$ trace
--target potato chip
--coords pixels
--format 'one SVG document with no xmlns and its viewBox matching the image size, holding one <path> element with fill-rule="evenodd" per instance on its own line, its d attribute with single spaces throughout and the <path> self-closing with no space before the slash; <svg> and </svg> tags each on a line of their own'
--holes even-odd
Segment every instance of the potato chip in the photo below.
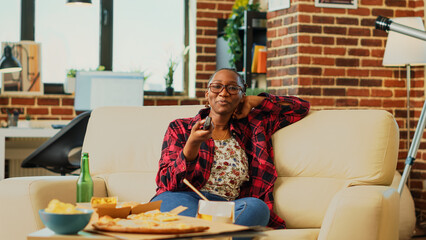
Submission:
<svg viewBox="0 0 426 240">
<path fill-rule="evenodd" d="M 46 209 L 45 208 L 45 212 L 63 214 L 69 214 L 82 213 L 82 212 L 76 209 L 76 208 L 77 207 L 72 204 L 68 203 L 64 203 L 56 199 L 54 199 L 50 201 Z"/>
</svg>

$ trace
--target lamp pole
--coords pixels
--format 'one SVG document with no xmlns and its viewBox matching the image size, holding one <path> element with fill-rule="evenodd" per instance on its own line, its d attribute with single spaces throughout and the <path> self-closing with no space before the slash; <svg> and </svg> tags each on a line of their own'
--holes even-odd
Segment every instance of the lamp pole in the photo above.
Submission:
<svg viewBox="0 0 426 240">
<path fill-rule="evenodd" d="M 407 128 L 407 149 L 409 149 L 410 145 L 411 134 L 410 131 L 410 98 L 411 80 L 411 65 L 409 64 L 406 65 L 407 81 L 407 105 L 407 124 L 406 122 Z"/>
<path fill-rule="evenodd" d="M 398 191 L 401 195 L 405 182 L 408 180 L 409 173 L 414 162 L 420 143 L 426 123 L 426 114 L 425 116 L 426 108 L 426 101 L 425 101 L 422 109 L 418 124 L 416 130 L 414 134 L 412 143 L 411 143 L 407 157 L 405 162 L 405 166 L 401 180 L 399 184 Z"/>
<path fill-rule="evenodd" d="M 411 136 L 410 129 L 410 96 L 411 74 L 411 65 L 415 64 L 420 65 L 424 65 L 425 61 L 425 57 L 424 52 L 426 48 L 424 41 L 426 41 L 426 34 L 421 18 L 402 18 L 397 20 L 410 26 L 403 25 L 385 17 L 379 16 L 376 20 L 374 28 L 388 32 L 390 31 L 409 36 L 411 38 L 405 38 L 401 41 L 401 37 L 392 39 L 393 45 L 389 44 L 391 39 L 389 36 L 386 47 L 393 46 L 389 49 L 394 50 L 393 55 L 398 57 L 390 59 L 385 63 L 388 65 L 398 65 L 404 63 L 407 71 L 407 114 L 407 141 L 408 151 L 404 170 L 398 188 L 398 193 L 401 195 L 405 184 L 407 181 L 418 150 L 426 123 L 426 100 L 424 103 L 411 144 L 410 141 Z M 400 44 L 396 45 L 398 42 L 393 39 L 398 39 Z M 386 52 L 385 50 L 385 54 L 383 62 L 385 62 Z M 410 56 L 412 58 L 403 58 L 406 56 Z"/>
</svg>

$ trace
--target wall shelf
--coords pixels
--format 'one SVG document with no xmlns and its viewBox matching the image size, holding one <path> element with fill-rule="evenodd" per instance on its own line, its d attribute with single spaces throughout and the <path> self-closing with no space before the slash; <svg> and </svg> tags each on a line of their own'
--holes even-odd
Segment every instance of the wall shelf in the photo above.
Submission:
<svg viewBox="0 0 426 240">
<path fill-rule="evenodd" d="M 244 16 L 244 25 L 238 29 L 243 46 L 243 52 L 242 61 L 237 64 L 237 70 L 243 77 L 250 88 L 251 86 L 253 77 L 258 76 L 264 76 L 265 74 L 252 73 L 251 68 L 253 52 L 253 44 L 266 45 L 267 41 L 266 32 L 267 32 L 266 23 L 266 12 L 245 11 Z M 223 38 L 224 32 L 223 30 L 226 25 L 226 19 L 218 19 L 218 38 L 216 42 L 216 68 L 230 67 L 229 61 L 230 57 L 228 50 L 229 48 L 226 41 Z"/>
</svg>

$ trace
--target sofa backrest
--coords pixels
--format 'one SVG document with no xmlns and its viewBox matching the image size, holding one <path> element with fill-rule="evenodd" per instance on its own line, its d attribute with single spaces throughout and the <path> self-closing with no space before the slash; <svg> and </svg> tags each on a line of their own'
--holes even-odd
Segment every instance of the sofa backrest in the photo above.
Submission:
<svg viewBox="0 0 426 240">
<path fill-rule="evenodd" d="M 159 106 L 129 107 L 103 107 L 93 110 L 88 125 L 82 151 L 89 153 L 90 170 L 92 175 L 104 178 L 107 185 L 108 194 L 111 196 L 119 196 L 121 201 L 149 201 L 154 196 L 156 187 L 155 178 L 158 168 L 158 162 L 160 158 L 163 138 L 169 123 L 173 120 L 179 118 L 195 116 L 204 106 L 200 105 L 193 105 L 189 106 Z"/>
<path fill-rule="evenodd" d="M 390 185 L 392 181 L 396 167 L 399 142 L 398 127 L 392 115 L 384 110 L 325 110 L 310 113 L 304 119 L 275 133 L 273 139 L 275 158 L 275 165 L 279 177 L 274 188 L 274 194 L 276 201 L 275 207 L 278 214 L 286 220 L 288 228 L 317 228 L 321 226 L 322 220 L 332 197 L 339 191 L 344 188 L 356 185 Z"/>
</svg>

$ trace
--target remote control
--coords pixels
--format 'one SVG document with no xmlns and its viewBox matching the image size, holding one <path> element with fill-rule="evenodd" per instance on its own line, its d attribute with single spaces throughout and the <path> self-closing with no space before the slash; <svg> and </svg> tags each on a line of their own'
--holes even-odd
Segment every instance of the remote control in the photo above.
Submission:
<svg viewBox="0 0 426 240">
<path fill-rule="evenodd" d="M 208 130 L 210 128 L 211 124 L 211 117 L 207 116 L 207 117 L 203 126 L 204 131 L 205 130 Z"/>
</svg>

